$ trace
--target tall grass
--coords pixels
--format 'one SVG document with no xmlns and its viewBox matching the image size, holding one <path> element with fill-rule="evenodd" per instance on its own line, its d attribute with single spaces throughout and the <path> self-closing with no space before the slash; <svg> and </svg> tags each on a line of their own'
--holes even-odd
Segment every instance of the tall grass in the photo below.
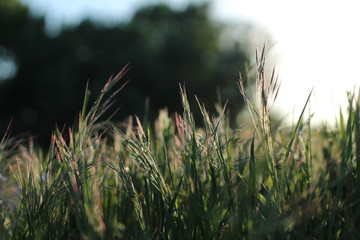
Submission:
<svg viewBox="0 0 360 240">
<path fill-rule="evenodd" d="M 279 88 L 275 68 L 268 77 L 266 70 L 265 46 L 257 55 L 256 94 L 251 94 L 240 79 L 239 88 L 251 114 L 252 127 L 231 128 L 225 106 L 212 115 L 198 100 L 198 106 L 202 115 L 203 123 L 196 123 L 191 110 L 185 88 L 179 87 L 184 112 L 170 116 L 166 110 L 161 110 L 154 125 L 144 124 L 136 117 L 131 117 L 121 125 L 99 120 L 124 85 L 115 89 L 127 68 L 109 80 L 93 105 L 88 110 L 88 94 L 86 90 L 84 105 L 77 122 L 71 128 L 63 130 L 55 129 L 49 151 L 45 152 L 35 147 L 31 139 L 25 144 L 6 135 L 0 143 L 0 231 L 1 239 L 355 239 L 360 238 L 360 94 L 350 93 L 347 114 L 340 111 L 338 124 L 335 129 L 311 129 L 311 119 L 305 117 L 305 110 L 310 97 L 304 102 L 304 109 L 295 125 L 289 128 L 283 128 L 272 123 L 271 104 L 275 101 Z"/>
</svg>

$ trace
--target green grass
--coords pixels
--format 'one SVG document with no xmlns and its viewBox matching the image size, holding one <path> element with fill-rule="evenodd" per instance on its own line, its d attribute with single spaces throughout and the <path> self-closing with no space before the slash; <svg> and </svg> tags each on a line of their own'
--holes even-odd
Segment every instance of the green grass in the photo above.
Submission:
<svg viewBox="0 0 360 240">
<path fill-rule="evenodd" d="M 311 127 L 311 120 L 306 117 L 305 110 L 311 94 L 305 103 L 304 109 L 296 124 L 292 128 L 272 123 L 270 108 L 276 98 L 279 88 L 275 70 L 267 77 L 265 70 L 265 49 L 257 56 L 256 93 L 252 95 L 239 80 L 239 89 L 251 114 L 251 124 L 231 129 L 225 107 L 210 115 L 200 101 L 198 106 L 204 121 L 196 124 L 189 105 L 185 89 L 180 88 L 184 112 L 170 116 L 166 110 L 160 111 L 158 119 L 153 125 L 141 123 L 139 119 L 130 117 L 123 125 L 99 120 L 123 86 L 119 82 L 127 68 L 108 81 L 96 102 L 88 109 L 88 96 L 86 92 L 84 106 L 74 127 L 62 131 L 55 129 L 48 153 L 36 148 L 31 138 L 26 144 L 20 139 L 14 139 L 6 134 L 0 144 L 0 239 L 360 239 L 360 94 L 349 93 L 349 102 L 346 114 L 340 111 L 337 126 L 331 130 L 325 127 L 316 129 Z"/>
</svg>

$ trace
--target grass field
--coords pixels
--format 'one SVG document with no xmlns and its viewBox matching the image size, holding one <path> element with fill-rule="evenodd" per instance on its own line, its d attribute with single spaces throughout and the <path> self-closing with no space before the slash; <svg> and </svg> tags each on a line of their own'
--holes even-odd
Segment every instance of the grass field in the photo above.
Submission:
<svg viewBox="0 0 360 240">
<path fill-rule="evenodd" d="M 55 129 L 48 153 L 36 148 L 32 140 L 25 141 L 5 135 L 0 145 L 0 239 L 360 239 L 360 99 L 358 94 L 349 93 L 349 103 L 346 112 L 339 112 L 338 123 L 335 128 L 313 128 L 306 110 L 307 100 L 304 104 L 304 109 L 295 126 L 287 127 L 272 122 L 270 109 L 279 89 L 275 72 L 265 73 L 265 55 L 263 50 L 257 54 L 256 94 L 251 94 L 239 80 L 239 94 L 243 95 L 251 117 L 245 127 L 231 128 L 225 108 L 218 107 L 218 112 L 209 114 L 203 105 L 198 103 L 204 120 L 196 124 L 189 104 L 185 88 L 180 89 L 184 112 L 170 116 L 165 109 L 161 111 L 154 125 L 132 117 L 122 125 L 98 120 L 109 107 L 124 84 L 121 79 L 126 69 L 108 81 L 96 102 L 89 107 L 86 94 L 83 108 L 76 123 L 71 128 L 63 130 Z"/>
</svg>

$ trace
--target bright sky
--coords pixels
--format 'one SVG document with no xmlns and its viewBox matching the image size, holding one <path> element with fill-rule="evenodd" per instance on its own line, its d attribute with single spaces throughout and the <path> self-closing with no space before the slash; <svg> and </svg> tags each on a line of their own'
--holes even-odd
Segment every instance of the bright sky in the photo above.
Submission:
<svg viewBox="0 0 360 240">
<path fill-rule="evenodd" d="M 280 0 L 213 0 L 213 15 L 221 20 L 252 21 L 266 27 L 276 42 L 276 52 L 272 54 L 276 57 L 282 82 L 282 87 L 275 108 L 282 111 L 281 116 L 291 121 L 298 117 L 310 91 L 314 86 L 314 94 L 311 101 L 311 111 L 315 113 L 314 121 L 319 123 L 325 120 L 334 124 L 341 104 L 345 110 L 346 104 L 346 91 L 354 89 L 355 85 L 359 87 L 360 77 L 357 71 L 359 63 L 360 47 L 360 29 L 358 25 L 360 21 L 360 2 L 348 0 L 337 1 L 331 0 L 304 0 L 300 1 Z M 50 27 L 58 27 L 63 22 L 68 23 L 75 22 L 85 16 L 91 16 L 111 22 L 129 18 L 136 8 L 144 4 L 159 2 L 155 0 L 130 0 L 124 1 L 110 0 L 21 0 L 29 4 L 33 12 L 37 14 L 45 14 Z M 176 7 L 184 7 L 189 0 L 170 0 L 164 1 Z M 256 40 L 254 35 L 254 47 Z"/>
</svg>

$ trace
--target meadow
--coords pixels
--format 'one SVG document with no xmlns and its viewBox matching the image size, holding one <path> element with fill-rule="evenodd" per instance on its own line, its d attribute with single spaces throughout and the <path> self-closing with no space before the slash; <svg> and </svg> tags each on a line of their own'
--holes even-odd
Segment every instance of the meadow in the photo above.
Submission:
<svg viewBox="0 0 360 240">
<path fill-rule="evenodd" d="M 202 115 L 202 123 L 196 123 L 190 107 L 185 87 L 180 87 L 183 112 L 169 116 L 166 110 L 161 110 L 155 123 L 142 122 L 135 116 L 120 124 L 101 119 L 105 112 L 113 105 L 116 95 L 126 90 L 123 78 L 126 68 L 107 82 L 97 100 L 91 105 L 88 101 L 88 91 L 86 91 L 83 108 L 73 126 L 66 129 L 54 129 L 49 151 L 40 150 L 31 138 L 25 141 L 5 133 L 0 145 L 0 239 L 360 239 L 360 95 L 355 92 L 348 94 L 348 108 L 339 112 L 336 128 L 321 127 L 313 128 L 307 108 L 311 92 L 296 123 L 290 127 L 272 121 L 271 107 L 276 98 L 280 87 L 275 69 L 266 73 L 265 48 L 256 54 L 255 93 L 248 90 L 240 77 L 238 93 L 243 95 L 250 117 L 241 127 L 230 127 L 226 106 L 217 105 L 217 112 L 210 114 L 199 100 L 198 105 Z"/>
</svg>

